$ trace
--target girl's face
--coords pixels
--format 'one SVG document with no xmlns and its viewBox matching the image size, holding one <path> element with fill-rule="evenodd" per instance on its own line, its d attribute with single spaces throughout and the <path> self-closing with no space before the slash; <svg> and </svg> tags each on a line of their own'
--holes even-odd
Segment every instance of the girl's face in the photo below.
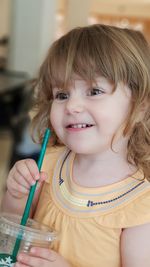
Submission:
<svg viewBox="0 0 150 267">
<path fill-rule="evenodd" d="M 113 86 L 105 77 L 98 77 L 96 80 L 96 85 L 90 86 L 83 80 L 79 78 L 75 79 L 73 84 L 70 86 L 69 90 L 61 90 L 57 88 L 53 88 L 53 95 L 54 99 L 52 104 L 50 116 L 51 123 L 59 139 L 74 152 L 84 154 L 90 154 L 101 153 L 111 148 L 111 142 L 118 129 L 123 128 L 127 116 L 131 108 L 131 92 L 129 88 L 122 83 L 118 83 L 116 90 L 112 94 Z M 127 145 L 127 138 L 123 137 L 122 130 L 113 143 L 113 148 L 115 148 L 115 144 L 125 148 Z"/>
</svg>

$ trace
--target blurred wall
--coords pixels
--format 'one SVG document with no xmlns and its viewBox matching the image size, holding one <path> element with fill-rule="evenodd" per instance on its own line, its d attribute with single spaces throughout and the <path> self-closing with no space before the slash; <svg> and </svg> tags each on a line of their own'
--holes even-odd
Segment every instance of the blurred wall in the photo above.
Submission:
<svg viewBox="0 0 150 267">
<path fill-rule="evenodd" d="M 31 77 L 35 75 L 50 45 L 54 40 L 62 35 L 69 30 L 77 26 L 82 26 L 95 23 L 113 24 L 122 27 L 128 27 L 143 31 L 143 32 L 150 41 L 150 0 L 91 0 L 0 0 L 0 24 L 3 31 L 9 31 L 10 41 L 8 55 L 8 63 L 7 68 L 12 70 L 23 71 L 27 72 Z"/>
<path fill-rule="evenodd" d="M 10 28 L 10 0 L 0 0 L 0 43 L 3 42 L 4 38 L 7 38 L 9 36 Z M 8 53 L 7 45 L 2 45 L 1 43 L 0 48 L 0 58 L 6 58 Z"/>
<path fill-rule="evenodd" d="M 56 1 L 54 0 L 13 0 L 11 11 L 11 16 L 10 41 L 8 59 L 8 64 L 7 68 L 11 70 L 27 72 L 30 76 L 34 76 L 48 48 L 50 43 L 54 40 L 55 27 Z"/>
<path fill-rule="evenodd" d="M 9 22 L 10 14 L 10 0 L 0 0 L 0 37 L 6 35 L 10 34 L 9 33 L 9 29 L 10 21 Z"/>
</svg>

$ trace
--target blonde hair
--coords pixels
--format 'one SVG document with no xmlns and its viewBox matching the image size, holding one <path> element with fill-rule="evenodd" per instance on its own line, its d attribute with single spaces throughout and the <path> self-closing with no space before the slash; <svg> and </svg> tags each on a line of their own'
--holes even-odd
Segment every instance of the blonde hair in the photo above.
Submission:
<svg viewBox="0 0 150 267">
<path fill-rule="evenodd" d="M 143 170 L 145 177 L 148 179 L 150 175 L 150 116 L 150 49 L 148 44 L 142 33 L 129 29 L 123 29 L 112 26 L 101 25 L 97 24 L 91 26 L 76 28 L 72 30 L 62 37 L 53 43 L 48 52 L 47 56 L 40 69 L 39 76 L 36 83 L 37 95 L 37 99 L 36 103 L 37 113 L 33 120 L 33 126 L 37 129 L 40 141 L 42 137 L 44 128 L 49 127 L 52 129 L 49 118 L 50 114 L 51 104 L 53 100 L 52 91 L 52 87 L 64 88 L 68 87 L 73 75 L 76 74 L 89 82 L 93 82 L 97 75 L 101 75 L 113 82 L 115 91 L 117 83 L 121 81 L 128 85 L 132 93 L 132 110 L 128 116 L 126 126 L 123 133 L 125 137 L 130 131 L 130 136 L 128 144 L 128 162 L 135 163 L 138 168 Z M 59 140 L 52 130 L 53 136 L 52 141 L 52 145 L 59 144 Z M 143 111 L 142 115 L 141 117 L 141 111 Z"/>
</svg>

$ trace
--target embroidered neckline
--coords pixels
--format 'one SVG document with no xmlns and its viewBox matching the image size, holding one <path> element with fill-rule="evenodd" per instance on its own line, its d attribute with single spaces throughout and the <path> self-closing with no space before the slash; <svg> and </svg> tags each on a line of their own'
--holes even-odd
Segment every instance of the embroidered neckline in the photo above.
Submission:
<svg viewBox="0 0 150 267">
<path fill-rule="evenodd" d="M 54 172 L 53 183 L 53 189 L 55 196 L 60 204 L 63 208 L 73 212 L 87 213 L 88 212 L 105 212 L 113 209 L 114 208 L 134 199 L 138 195 L 142 193 L 147 187 L 150 188 L 150 184 L 144 180 L 138 179 L 134 179 L 130 177 L 117 183 L 100 188 L 94 188 L 94 190 L 89 190 L 86 187 L 87 191 L 83 192 L 83 188 L 79 186 L 75 184 L 70 177 L 70 169 L 72 165 L 74 156 L 71 151 L 65 163 L 62 171 L 62 175 L 63 176 L 59 177 L 59 173 L 63 162 L 65 157 L 68 151 L 67 149 L 60 157 L 58 161 Z"/>
</svg>

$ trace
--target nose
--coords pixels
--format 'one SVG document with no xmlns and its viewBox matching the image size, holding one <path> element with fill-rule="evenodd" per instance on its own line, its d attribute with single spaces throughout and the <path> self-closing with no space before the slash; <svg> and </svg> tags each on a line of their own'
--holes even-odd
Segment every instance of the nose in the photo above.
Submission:
<svg viewBox="0 0 150 267">
<path fill-rule="evenodd" d="M 67 114 L 69 114 L 80 113 L 84 111 L 85 107 L 84 102 L 80 97 L 77 97 L 73 96 L 75 97 L 70 97 L 66 103 L 66 105 L 65 109 Z"/>
</svg>

